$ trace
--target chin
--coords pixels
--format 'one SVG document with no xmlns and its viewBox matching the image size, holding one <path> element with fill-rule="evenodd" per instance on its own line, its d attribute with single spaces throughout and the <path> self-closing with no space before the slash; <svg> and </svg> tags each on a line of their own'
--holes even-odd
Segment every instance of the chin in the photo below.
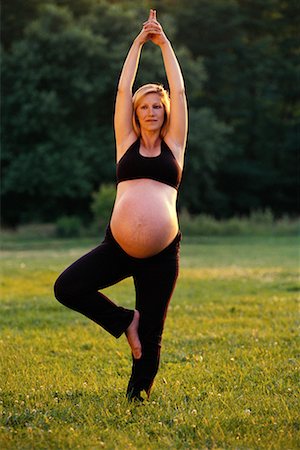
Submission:
<svg viewBox="0 0 300 450">
<path fill-rule="evenodd" d="M 155 123 L 149 124 L 148 122 L 147 126 L 144 127 L 145 130 L 156 131 L 162 130 L 161 129 L 162 127 L 163 126 L 157 123 Z"/>
</svg>

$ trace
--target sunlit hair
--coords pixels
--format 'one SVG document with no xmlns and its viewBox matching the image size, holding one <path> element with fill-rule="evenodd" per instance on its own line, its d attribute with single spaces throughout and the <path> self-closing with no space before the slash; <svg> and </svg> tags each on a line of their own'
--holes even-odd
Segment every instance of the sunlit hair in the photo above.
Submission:
<svg viewBox="0 0 300 450">
<path fill-rule="evenodd" d="M 162 105 L 163 104 L 165 112 L 164 122 L 160 131 L 160 137 L 164 138 L 168 130 L 170 118 L 170 98 L 168 93 L 161 84 L 147 84 L 140 87 L 134 94 L 132 99 L 133 105 L 133 127 L 135 132 L 138 137 L 140 137 L 141 133 L 140 125 L 137 116 L 136 111 L 138 107 L 141 103 L 145 95 L 152 93 L 159 94 Z"/>
</svg>

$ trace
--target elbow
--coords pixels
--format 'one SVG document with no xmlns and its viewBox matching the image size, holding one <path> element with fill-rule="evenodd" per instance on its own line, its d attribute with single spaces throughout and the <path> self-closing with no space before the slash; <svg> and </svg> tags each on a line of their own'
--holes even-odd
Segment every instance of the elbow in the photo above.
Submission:
<svg viewBox="0 0 300 450">
<path fill-rule="evenodd" d="M 117 94 L 126 95 L 130 94 L 131 96 L 132 94 L 132 88 L 131 84 L 124 83 L 120 82 L 117 88 Z"/>
<path fill-rule="evenodd" d="M 185 85 L 184 80 L 182 76 L 178 76 L 180 77 L 174 78 L 174 80 L 169 80 L 169 83 L 170 93 L 172 93 L 180 95 L 185 95 L 186 90 L 185 89 Z"/>
<path fill-rule="evenodd" d="M 170 93 L 171 97 L 177 96 L 178 97 L 186 97 L 186 92 L 184 84 L 180 85 L 182 86 L 171 87 L 170 85 Z"/>
</svg>

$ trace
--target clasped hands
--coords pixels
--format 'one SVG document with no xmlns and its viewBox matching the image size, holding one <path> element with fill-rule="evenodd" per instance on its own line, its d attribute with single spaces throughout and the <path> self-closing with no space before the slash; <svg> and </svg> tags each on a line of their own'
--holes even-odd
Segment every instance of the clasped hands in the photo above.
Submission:
<svg viewBox="0 0 300 450">
<path fill-rule="evenodd" d="M 164 44 L 168 41 L 166 36 L 160 24 L 157 20 L 156 15 L 156 10 L 151 9 L 150 12 L 149 17 L 147 21 L 143 23 L 143 27 L 140 33 L 137 38 L 140 43 L 143 44 L 150 40 L 156 45 L 160 46 Z"/>
</svg>

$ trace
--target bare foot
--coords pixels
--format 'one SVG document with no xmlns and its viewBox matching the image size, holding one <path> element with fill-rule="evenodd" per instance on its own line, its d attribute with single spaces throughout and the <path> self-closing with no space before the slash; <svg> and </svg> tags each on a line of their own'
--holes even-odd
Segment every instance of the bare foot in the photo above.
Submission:
<svg viewBox="0 0 300 450">
<path fill-rule="evenodd" d="M 133 319 L 131 323 L 125 332 L 127 339 L 132 351 L 132 353 L 135 359 L 140 359 L 142 355 L 142 350 L 140 340 L 138 334 L 139 319 L 140 315 L 138 311 L 136 310 L 135 309 Z"/>
</svg>

